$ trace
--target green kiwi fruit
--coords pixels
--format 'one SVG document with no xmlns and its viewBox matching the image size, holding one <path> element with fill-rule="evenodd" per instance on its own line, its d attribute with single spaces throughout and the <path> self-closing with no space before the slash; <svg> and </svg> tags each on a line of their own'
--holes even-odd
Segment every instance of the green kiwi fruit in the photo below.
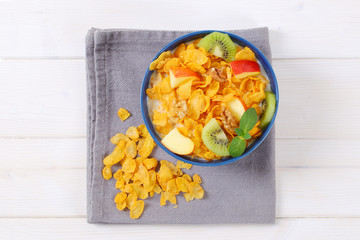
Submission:
<svg viewBox="0 0 360 240">
<path fill-rule="evenodd" d="M 260 120 L 259 128 L 262 129 L 263 129 L 268 126 L 272 119 L 274 115 L 276 107 L 276 98 L 274 93 L 267 91 L 265 93 L 266 98 L 265 99 L 265 108 L 264 112 L 261 117 Z"/>
<path fill-rule="evenodd" d="M 202 131 L 202 139 L 207 148 L 216 154 L 220 156 L 229 156 L 230 154 L 228 148 L 229 141 L 223 130 L 218 123 L 215 118 L 212 118 L 204 127 Z"/>
<path fill-rule="evenodd" d="M 229 62 L 234 61 L 237 49 L 235 45 L 231 39 L 227 34 L 216 32 L 214 32 L 210 34 L 201 39 L 197 46 L 202 47 L 207 51 L 218 57 L 219 57 Z"/>
</svg>

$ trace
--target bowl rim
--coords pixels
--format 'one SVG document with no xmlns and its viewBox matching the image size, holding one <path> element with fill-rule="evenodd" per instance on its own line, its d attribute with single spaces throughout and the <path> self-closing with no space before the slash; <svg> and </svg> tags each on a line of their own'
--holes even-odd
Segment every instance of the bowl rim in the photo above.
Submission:
<svg viewBox="0 0 360 240">
<path fill-rule="evenodd" d="M 175 39 L 163 47 L 154 57 L 149 64 L 146 71 L 142 82 L 140 96 L 140 101 L 142 116 L 149 133 L 156 143 L 159 146 L 168 154 L 178 160 L 188 163 L 200 166 L 218 166 L 228 164 L 239 160 L 251 154 L 264 140 L 268 135 L 274 124 L 277 115 L 279 103 L 279 92 L 277 80 L 273 68 L 263 53 L 250 42 L 243 38 L 234 34 L 225 31 L 213 30 L 203 30 L 189 33 Z M 213 32 L 218 32 L 228 34 L 233 41 L 240 45 L 249 47 L 255 54 L 257 59 L 261 64 L 267 74 L 270 84 L 273 83 L 272 90 L 275 94 L 276 100 L 276 106 L 274 115 L 270 123 L 265 129 L 260 137 L 253 142 L 250 148 L 245 150 L 245 151 L 241 156 L 233 158 L 234 157 L 229 157 L 222 160 L 215 160 L 204 162 L 191 161 L 191 159 L 187 159 L 181 155 L 176 154 L 168 149 L 159 141 L 160 137 L 155 131 L 150 119 L 148 112 L 146 89 L 148 88 L 153 71 L 149 70 L 150 63 L 157 59 L 160 54 L 166 51 L 172 51 L 180 44 L 190 41 L 189 38 L 193 38 L 197 36 L 209 34 Z"/>
</svg>

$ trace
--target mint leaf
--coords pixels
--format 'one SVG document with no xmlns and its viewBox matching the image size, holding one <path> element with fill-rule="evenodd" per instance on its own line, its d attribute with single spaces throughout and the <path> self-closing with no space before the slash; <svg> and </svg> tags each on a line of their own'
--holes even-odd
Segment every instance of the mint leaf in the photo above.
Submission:
<svg viewBox="0 0 360 240">
<path fill-rule="evenodd" d="M 251 139 L 251 134 L 250 136 L 249 132 L 244 132 L 242 129 L 238 128 L 236 129 L 235 130 L 236 134 L 240 137 L 244 138 L 246 140 Z"/>
<path fill-rule="evenodd" d="M 245 132 L 245 134 L 243 136 L 244 139 L 247 140 L 251 139 L 251 134 L 250 136 L 249 132 Z"/>
<path fill-rule="evenodd" d="M 234 137 L 229 146 L 229 151 L 231 156 L 233 157 L 237 157 L 241 155 L 242 155 L 245 150 L 246 146 L 246 144 L 245 140 L 239 137 Z"/>
<path fill-rule="evenodd" d="M 235 131 L 238 136 L 243 136 L 245 133 L 242 129 L 238 128 L 236 128 Z"/>
<path fill-rule="evenodd" d="M 251 109 L 246 110 L 244 114 L 242 116 L 240 120 L 240 124 L 239 128 L 245 133 L 245 132 L 249 132 L 255 125 L 258 119 L 258 117 L 255 109 L 253 108 L 249 108 Z"/>
</svg>

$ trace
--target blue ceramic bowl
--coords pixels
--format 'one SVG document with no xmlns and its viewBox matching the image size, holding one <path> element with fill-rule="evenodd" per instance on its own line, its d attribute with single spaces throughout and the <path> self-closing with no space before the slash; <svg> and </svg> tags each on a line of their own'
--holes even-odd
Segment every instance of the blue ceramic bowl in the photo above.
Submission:
<svg viewBox="0 0 360 240">
<path fill-rule="evenodd" d="M 175 154 L 169 150 L 161 143 L 161 139 L 154 128 L 148 114 L 148 110 L 146 90 L 148 88 L 153 71 L 147 70 L 144 77 L 141 89 L 141 100 L 140 98 L 142 115 L 146 126 L 155 142 L 159 146 L 166 152 L 173 157 L 179 160 L 192 164 L 203 166 L 218 166 L 234 162 L 247 156 L 253 152 L 265 139 L 273 126 L 277 113 L 279 102 L 279 96 L 277 80 L 271 65 L 261 51 L 256 48 L 253 44 L 238 36 L 224 31 L 216 31 L 228 34 L 233 41 L 234 42 L 241 46 L 247 46 L 255 53 L 256 57 L 261 64 L 267 75 L 271 85 L 272 90 L 276 96 L 276 108 L 274 116 L 271 122 L 263 131 L 261 136 L 255 140 L 255 141 L 241 156 L 234 158 L 230 157 L 226 157 L 219 160 L 207 161 L 208 160 L 194 158 L 187 156 Z M 175 49 L 179 44 L 194 40 L 203 37 L 208 34 L 214 32 L 214 30 L 208 30 L 204 31 L 199 31 L 188 34 L 178 38 L 168 44 L 158 52 L 152 61 L 153 61 L 163 52 Z"/>
</svg>

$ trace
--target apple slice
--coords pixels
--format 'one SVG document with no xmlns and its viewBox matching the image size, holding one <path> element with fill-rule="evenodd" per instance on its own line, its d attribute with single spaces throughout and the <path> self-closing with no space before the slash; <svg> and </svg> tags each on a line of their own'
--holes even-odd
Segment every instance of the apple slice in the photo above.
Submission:
<svg viewBox="0 0 360 240">
<path fill-rule="evenodd" d="M 248 60 L 238 60 L 236 61 L 230 62 L 230 65 L 234 74 L 236 78 L 241 79 L 248 77 L 256 76 L 260 74 L 260 67 L 258 63 L 254 61 Z"/>
<path fill-rule="evenodd" d="M 175 88 L 186 81 L 193 79 L 199 79 L 199 77 L 197 73 L 187 68 L 181 67 L 173 67 L 175 68 L 171 68 L 169 72 L 170 72 L 170 84 L 172 88 Z"/>
<path fill-rule="evenodd" d="M 238 121 L 240 121 L 241 118 L 244 113 L 247 109 L 247 107 L 246 105 L 241 99 L 237 98 L 232 98 L 234 99 L 228 102 L 227 103 L 227 107 L 231 113 L 231 114 L 235 116 Z"/>
<path fill-rule="evenodd" d="M 194 149 L 194 144 L 192 140 L 190 138 L 186 137 L 179 132 L 177 128 L 176 128 L 171 131 L 162 139 L 161 143 L 167 148 L 171 151 L 177 154 L 184 155 L 186 155 L 192 153 Z"/>
</svg>

